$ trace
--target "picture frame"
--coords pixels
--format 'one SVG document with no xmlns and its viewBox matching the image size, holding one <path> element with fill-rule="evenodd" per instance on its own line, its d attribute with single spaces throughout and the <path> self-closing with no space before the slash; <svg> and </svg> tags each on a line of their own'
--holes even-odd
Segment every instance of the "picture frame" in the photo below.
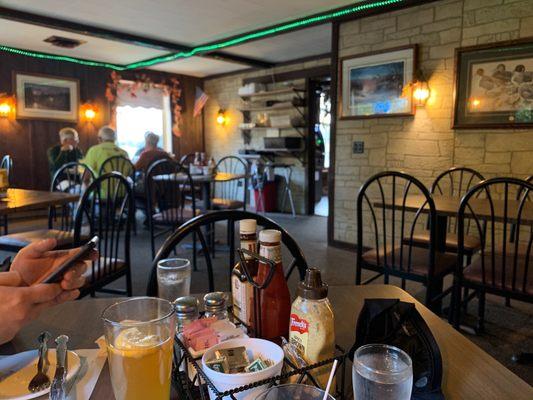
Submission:
<svg viewBox="0 0 533 400">
<path fill-rule="evenodd" d="M 21 72 L 14 72 L 14 84 L 16 95 L 16 107 L 17 119 L 31 119 L 50 120 L 72 122 L 77 122 L 79 117 L 79 80 L 71 78 Z"/>
<path fill-rule="evenodd" d="M 531 128 L 533 124 L 533 38 L 524 39 L 460 48 L 455 50 L 455 83 L 453 129 L 477 129 L 481 128 L 508 129 Z"/>
<path fill-rule="evenodd" d="M 404 116 L 413 116 L 415 111 L 412 93 L 417 61 L 417 45 L 411 45 L 362 54 L 341 58 L 339 64 L 339 85 L 340 89 L 339 104 L 339 111 L 340 119 L 357 119 Z"/>
</svg>

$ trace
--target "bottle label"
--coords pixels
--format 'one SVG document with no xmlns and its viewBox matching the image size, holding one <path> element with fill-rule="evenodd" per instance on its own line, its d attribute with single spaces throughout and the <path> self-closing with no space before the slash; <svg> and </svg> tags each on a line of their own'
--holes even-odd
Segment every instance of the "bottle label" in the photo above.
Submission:
<svg viewBox="0 0 533 400">
<path fill-rule="evenodd" d="M 257 245 L 255 240 L 251 240 L 241 239 L 240 244 L 241 249 L 244 249 L 254 253 L 258 252 L 257 251 Z M 247 254 L 245 254 L 245 259 L 249 260 L 253 258 Z"/>
<path fill-rule="evenodd" d="M 233 307 L 233 311 L 236 317 L 246 324 L 250 324 L 251 320 L 251 312 L 253 305 L 253 287 L 250 283 L 246 282 L 241 282 L 237 276 L 232 276 L 232 291 Z"/>
<path fill-rule="evenodd" d="M 277 245 L 278 246 L 269 246 L 261 245 L 260 248 L 260 255 L 275 262 L 275 263 L 279 263 L 282 261 L 281 252 L 281 246 Z"/>
<path fill-rule="evenodd" d="M 303 318 L 300 318 L 297 314 L 291 313 L 290 318 L 289 338 L 290 342 L 294 344 L 298 349 L 302 355 L 305 355 L 307 350 L 309 334 L 309 322 Z"/>
</svg>

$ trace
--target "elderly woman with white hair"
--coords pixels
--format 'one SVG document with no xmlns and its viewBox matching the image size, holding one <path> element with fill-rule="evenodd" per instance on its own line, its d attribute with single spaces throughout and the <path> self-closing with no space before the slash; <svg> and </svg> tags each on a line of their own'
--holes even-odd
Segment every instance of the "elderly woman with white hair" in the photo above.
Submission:
<svg viewBox="0 0 533 400">
<path fill-rule="evenodd" d="M 60 144 L 54 146 L 48 149 L 47 153 L 50 173 L 52 177 L 64 164 L 71 162 L 76 162 L 83 158 L 83 153 L 78 147 L 79 140 L 78 133 L 74 128 L 67 127 L 61 129 L 59 132 Z"/>
</svg>

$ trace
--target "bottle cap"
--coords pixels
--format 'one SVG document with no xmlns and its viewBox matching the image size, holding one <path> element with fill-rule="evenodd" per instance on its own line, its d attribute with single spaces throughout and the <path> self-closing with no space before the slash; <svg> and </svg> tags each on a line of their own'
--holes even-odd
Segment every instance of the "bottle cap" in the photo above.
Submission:
<svg viewBox="0 0 533 400">
<path fill-rule="evenodd" d="M 300 282 L 297 289 L 297 295 L 302 298 L 314 300 L 318 300 L 326 298 L 328 293 L 328 288 L 327 284 L 323 283 L 321 277 L 321 271 L 317 268 L 312 267 L 307 269 L 304 281 Z"/>
<path fill-rule="evenodd" d="M 225 304 L 226 300 L 225 294 L 222 292 L 211 292 L 213 293 L 209 293 L 204 296 L 204 302 L 206 310 L 216 311 L 225 308 Z"/>
<path fill-rule="evenodd" d="M 239 222 L 240 233 L 245 234 L 252 234 L 256 233 L 257 223 L 258 222 L 254 219 L 244 219 Z"/>
<path fill-rule="evenodd" d="M 195 297 L 191 296 L 183 296 L 185 297 L 180 297 L 175 300 L 173 304 L 174 304 L 174 308 L 176 313 L 178 317 L 182 315 L 196 314 L 198 313 L 199 303 Z"/>
<path fill-rule="evenodd" d="M 277 230 L 268 229 L 260 231 L 259 236 L 259 241 L 261 242 L 272 243 L 276 243 L 281 242 L 281 232 Z"/>
</svg>

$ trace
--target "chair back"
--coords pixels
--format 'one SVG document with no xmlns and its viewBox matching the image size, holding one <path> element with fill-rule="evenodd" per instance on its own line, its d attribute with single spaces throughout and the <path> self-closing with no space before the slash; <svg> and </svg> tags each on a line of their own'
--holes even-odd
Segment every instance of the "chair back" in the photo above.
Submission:
<svg viewBox="0 0 533 400">
<path fill-rule="evenodd" d="M 13 170 L 13 160 L 10 155 L 5 155 L 2 159 L 0 163 L 0 169 L 6 169 L 7 171 L 7 177 L 9 183 Z"/>
<path fill-rule="evenodd" d="M 292 258 L 288 263 L 284 262 L 286 280 L 290 277 L 296 268 L 298 271 L 300 280 L 304 279 L 306 270 L 308 265 L 302 251 L 293 237 L 282 227 L 274 221 L 266 217 L 252 212 L 237 210 L 224 210 L 211 212 L 194 218 L 180 226 L 164 243 L 158 251 L 153 263 L 147 291 L 148 296 L 153 296 L 157 294 L 157 265 L 158 261 L 169 257 L 172 252 L 189 237 L 196 233 L 201 246 L 201 251 L 204 256 L 207 268 L 208 288 L 210 292 L 215 290 L 215 284 L 213 262 L 204 232 L 207 228 L 217 223 L 226 222 L 229 228 L 229 262 L 224 272 L 229 271 L 234 267 L 236 258 L 235 233 L 235 223 L 243 219 L 255 219 L 259 228 L 280 230 L 282 234 L 282 245 Z M 221 256 L 216 256 L 219 264 Z"/>
<path fill-rule="evenodd" d="M 100 168 L 99 175 L 113 172 L 117 172 L 127 178 L 130 178 L 133 183 L 135 176 L 135 168 L 132 162 L 127 158 L 123 156 L 118 155 L 109 158 L 103 162 Z"/>
<path fill-rule="evenodd" d="M 437 176 L 431 186 L 430 190 L 431 194 L 442 195 L 447 195 L 453 197 L 461 197 L 475 185 L 485 179 L 482 174 L 471 168 L 463 167 L 452 167 Z"/>
<path fill-rule="evenodd" d="M 186 167 L 190 166 L 188 165 L 194 162 L 195 157 L 195 153 L 188 153 L 180 157 L 179 163 L 185 167 Z"/>
<path fill-rule="evenodd" d="M 470 267 L 472 272 L 476 271 L 477 284 L 485 289 L 498 294 L 508 295 L 526 300 L 533 298 L 533 273 L 528 271 L 532 262 L 533 224 L 533 184 L 516 178 L 500 177 L 483 181 L 475 186 L 465 194 L 461 201 L 458 213 L 458 261 L 456 273 L 458 277 L 463 278 L 463 264 L 459 261 L 464 254 L 464 240 L 466 233 L 466 218 L 474 221 L 474 232 L 479 238 L 482 244 L 478 258 Z M 485 198 L 479 200 L 479 194 L 483 194 Z"/>
<path fill-rule="evenodd" d="M 92 288 L 100 288 L 112 280 L 121 272 L 125 265 L 129 269 L 130 261 L 130 238 L 135 209 L 133 193 L 131 186 L 127 179 L 117 172 L 111 172 L 98 177 L 87 187 L 78 204 L 75 218 L 74 233 L 74 242 L 79 246 L 82 233 L 87 234 L 91 237 L 95 235 L 99 235 L 98 250 L 101 257 L 93 263 L 89 283 Z"/>
<path fill-rule="evenodd" d="M 439 174 L 432 184 L 430 189 L 431 195 L 443 195 L 451 197 L 460 198 L 475 185 L 485 179 L 482 174 L 471 168 L 463 167 L 453 167 Z M 457 218 L 449 216 L 447 230 L 450 233 L 457 233 Z M 470 223 L 467 223 L 467 234 L 470 228 Z"/>
<path fill-rule="evenodd" d="M 363 265 L 363 254 L 368 247 L 374 251 L 377 264 L 385 273 L 394 271 L 406 273 L 413 273 L 413 237 L 416 226 L 423 226 L 420 216 L 424 214 L 428 214 L 428 226 L 430 237 L 427 255 L 428 259 L 422 262 L 428 266 L 428 277 L 433 276 L 435 263 L 436 213 L 435 204 L 427 188 L 417 178 L 402 172 L 386 171 L 377 174 L 368 179 L 361 187 L 358 192 L 356 208 L 357 220 L 357 261 L 359 266 Z"/>
<path fill-rule="evenodd" d="M 148 207 L 148 216 L 150 225 L 161 225 L 176 226 L 195 215 L 196 212 L 194 190 L 191 190 L 193 183 L 192 179 L 187 169 L 177 162 L 170 160 L 159 160 L 151 165 L 147 171 L 146 180 L 146 195 Z"/>
<path fill-rule="evenodd" d="M 215 185 L 215 196 L 225 200 L 241 200 L 246 204 L 247 178 L 246 177 L 248 171 L 248 166 L 246 162 L 240 158 L 235 156 L 226 156 L 219 160 L 216 166 L 216 173 L 225 173 L 242 175 L 246 176 L 244 177 L 240 179 L 223 182 L 217 182 Z"/>
<path fill-rule="evenodd" d="M 59 192 L 82 195 L 84 184 L 92 182 L 95 178 L 94 173 L 91 168 L 85 164 L 78 162 L 71 162 L 65 164 L 55 172 L 50 188 L 50 192 Z M 74 227 L 74 220 L 77 201 L 60 206 L 53 206 L 49 208 L 49 216 L 48 221 L 49 229 L 56 229 L 64 231 L 71 231 Z"/>
</svg>

